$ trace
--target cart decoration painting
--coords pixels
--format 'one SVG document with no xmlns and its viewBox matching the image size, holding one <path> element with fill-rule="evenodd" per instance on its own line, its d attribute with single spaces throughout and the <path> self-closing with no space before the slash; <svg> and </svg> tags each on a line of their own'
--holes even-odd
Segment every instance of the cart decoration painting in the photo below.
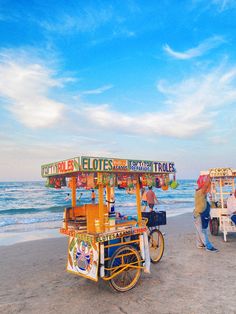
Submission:
<svg viewBox="0 0 236 314">
<path fill-rule="evenodd" d="M 87 242 L 73 237 L 69 238 L 68 261 L 67 266 L 67 270 L 76 274 L 80 274 L 83 276 L 96 281 L 98 280 L 98 265 L 99 251 L 99 247 L 98 243 Z"/>
</svg>

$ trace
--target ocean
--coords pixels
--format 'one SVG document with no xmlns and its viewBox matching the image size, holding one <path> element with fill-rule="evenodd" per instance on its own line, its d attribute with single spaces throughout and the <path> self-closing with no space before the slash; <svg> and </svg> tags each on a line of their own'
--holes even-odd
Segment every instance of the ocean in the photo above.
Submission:
<svg viewBox="0 0 236 314">
<path fill-rule="evenodd" d="M 47 230 L 56 230 L 61 226 L 61 222 L 63 218 L 63 208 L 70 206 L 70 201 L 66 200 L 67 195 L 71 190 L 66 187 L 59 189 L 45 188 L 45 182 L 41 181 L 34 181 L 32 182 L 0 182 L 0 239 L 7 239 L 10 234 L 13 238 L 15 233 L 18 237 L 23 234 L 26 236 L 27 232 L 36 233 L 40 236 L 40 232 Z M 153 188 L 159 202 L 155 209 L 167 211 L 167 217 L 180 215 L 185 213 L 192 212 L 194 204 L 194 191 L 196 184 L 196 180 L 179 180 L 179 187 L 174 190 L 170 189 L 166 191 L 159 189 Z M 135 207 L 135 195 L 128 195 L 125 190 L 119 190 L 115 188 L 115 210 L 125 215 L 135 215 L 136 212 Z M 78 204 L 90 203 L 90 199 L 91 191 L 80 189 L 82 190 L 78 190 L 77 197 L 81 191 L 82 196 Z"/>
</svg>

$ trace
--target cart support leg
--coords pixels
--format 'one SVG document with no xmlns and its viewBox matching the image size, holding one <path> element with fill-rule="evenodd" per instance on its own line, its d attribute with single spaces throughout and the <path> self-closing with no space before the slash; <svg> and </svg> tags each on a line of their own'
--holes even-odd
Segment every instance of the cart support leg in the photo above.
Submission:
<svg viewBox="0 0 236 314">
<path fill-rule="evenodd" d="M 226 241 L 227 243 L 227 237 L 226 239 L 227 233 L 225 230 L 223 233 L 225 243 Z"/>
<path fill-rule="evenodd" d="M 141 203 L 140 188 L 139 177 L 137 174 L 136 179 L 137 180 L 136 187 L 136 193 L 137 207 L 138 221 L 138 225 L 141 226 L 142 217 L 141 210 Z"/>
</svg>

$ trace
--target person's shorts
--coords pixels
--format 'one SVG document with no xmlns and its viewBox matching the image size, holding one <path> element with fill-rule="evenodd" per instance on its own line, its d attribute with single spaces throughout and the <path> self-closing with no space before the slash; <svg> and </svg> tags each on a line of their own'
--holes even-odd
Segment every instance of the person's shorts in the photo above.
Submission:
<svg viewBox="0 0 236 314">
<path fill-rule="evenodd" d="M 148 204 L 150 209 L 153 209 L 154 208 L 154 204 Z"/>
<path fill-rule="evenodd" d="M 143 200 L 142 199 L 141 205 L 146 206 L 147 206 L 147 201 Z"/>
</svg>

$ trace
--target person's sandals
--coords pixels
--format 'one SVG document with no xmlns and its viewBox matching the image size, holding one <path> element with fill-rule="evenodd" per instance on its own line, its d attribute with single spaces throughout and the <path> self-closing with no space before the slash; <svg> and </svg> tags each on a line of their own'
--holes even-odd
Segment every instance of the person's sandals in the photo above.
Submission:
<svg viewBox="0 0 236 314">
<path fill-rule="evenodd" d="M 197 246 L 198 249 L 202 249 L 205 248 L 205 245 L 201 245 Z"/>
</svg>

